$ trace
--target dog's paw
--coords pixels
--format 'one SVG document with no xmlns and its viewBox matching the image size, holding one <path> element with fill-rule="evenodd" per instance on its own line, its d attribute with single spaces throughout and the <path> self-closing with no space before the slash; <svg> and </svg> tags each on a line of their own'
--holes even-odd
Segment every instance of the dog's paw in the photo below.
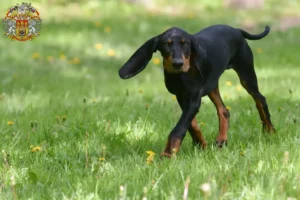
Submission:
<svg viewBox="0 0 300 200">
<path fill-rule="evenodd" d="M 160 158 L 169 158 L 173 157 L 173 154 L 171 153 L 169 153 L 165 151 L 161 153 Z"/>
<path fill-rule="evenodd" d="M 193 145 L 202 149 L 203 150 L 205 150 L 207 147 L 207 142 L 206 141 L 204 142 L 200 143 L 202 142 L 193 142 Z"/>
<path fill-rule="evenodd" d="M 215 142 L 215 146 L 217 146 L 219 148 L 224 148 L 222 147 L 227 146 L 227 140 L 220 140 L 222 141 L 217 141 Z"/>
</svg>

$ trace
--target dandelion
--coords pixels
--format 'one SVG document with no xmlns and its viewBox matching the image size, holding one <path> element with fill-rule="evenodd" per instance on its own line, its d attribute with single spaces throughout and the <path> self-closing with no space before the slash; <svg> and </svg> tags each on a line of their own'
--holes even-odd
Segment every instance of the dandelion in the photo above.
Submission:
<svg viewBox="0 0 300 200">
<path fill-rule="evenodd" d="M 101 162 L 105 161 L 105 158 L 104 157 L 100 157 L 99 160 Z"/>
<path fill-rule="evenodd" d="M 146 161 L 149 166 L 152 162 L 153 163 L 155 155 L 156 155 L 155 152 L 154 152 L 150 150 L 149 150 L 145 152 L 149 155 L 148 156 L 146 160 Z"/>
<path fill-rule="evenodd" d="M 143 90 L 141 89 L 137 92 L 142 93 L 143 93 Z"/>
<path fill-rule="evenodd" d="M 99 50 L 103 48 L 103 45 L 99 43 L 97 44 L 95 44 L 95 49 Z"/>
<path fill-rule="evenodd" d="M 176 96 L 172 96 L 173 101 L 174 100 L 177 100 L 177 97 Z"/>
<path fill-rule="evenodd" d="M 96 27 L 100 27 L 101 26 L 101 22 L 94 22 L 94 26 Z"/>
<path fill-rule="evenodd" d="M 259 55 L 260 54 L 263 52 L 262 48 L 257 48 L 256 51 Z"/>
<path fill-rule="evenodd" d="M 200 126 L 205 126 L 205 123 L 204 122 L 200 122 Z"/>
<path fill-rule="evenodd" d="M 101 156 L 99 159 L 99 162 L 102 162 L 106 160 L 105 158 L 106 156 L 106 145 L 102 145 L 102 149 Z"/>
<path fill-rule="evenodd" d="M 201 185 L 200 188 L 202 192 L 203 192 L 205 197 L 210 196 L 211 188 L 210 184 L 209 183 L 205 183 Z"/>
<path fill-rule="evenodd" d="M 110 26 L 106 26 L 104 29 L 104 30 L 106 33 L 110 33 L 111 31 L 111 27 Z"/>
<path fill-rule="evenodd" d="M 224 99 L 228 99 L 230 97 L 228 95 L 224 95 Z"/>
<path fill-rule="evenodd" d="M 143 190 L 144 195 L 143 196 L 142 200 L 147 200 L 147 195 L 148 191 L 147 187 L 144 187 Z"/>
<path fill-rule="evenodd" d="M 35 59 L 40 58 L 40 54 L 37 52 L 36 52 L 32 54 L 32 58 Z"/>
<path fill-rule="evenodd" d="M 227 110 L 231 110 L 231 107 L 227 106 L 226 107 Z"/>
<path fill-rule="evenodd" d="M 93 98 L 93 103 L 96 103 L 97 101 L 97 99 L 95 98 Z"/>
<path fill-rule="evenodd" d="M 42 149 L 42 147 L 41 146 L 37 146 L 33 147 L 32 145 L 30 146 L 31 152 L 35 152 L 43 150 Z"/>
<path fill-rule="evenodd" d="M 60 54 L 60 60 L 66 60 L 66 55 L 62 54 Z"/>
<path fill-rule="evenodd" d="M 147 109 L 148 111 L 149 106 L 147 103 L 145 106 L 146 111 Z"/>
<path fill-rule="evenodd" d="M 189 19 L 194 19 L 195 18 L 195 14 L 193 13 L 189 13 L 187 17 Z"/>
<path fill-rule="evenodd" d="M 48 63 L 49 62 L 53 62 L 54 61 L 54 57 L 52 56 L 47 56 Z"/>
<path fill-rule="evenodd" d="M 237 92 L 238 91 L 241 91 L 242 89 L 242 87 L 240 85 L 236 87 Z"/>
<path fill-rule="evenodd" d="M 15 123 L 13 121 L 9 121 L 8 120 L 7 125 L 13 125 Z"/>
<path fill-rule="evenodd" d="M 125 199 L 125 194 L 126 196 L 125 192 L 125 188 L 122 184 L 120 187 L 120 191 L 119 196 L 120 194 L 120 199 Z"/>
<path fill-rule="evenodd" d="M 155 65 L 159 65 L 161 62 L 159 58 L 155 58 L 154 57 L 153 62 Z"/>
<path fill-rule="evenodd" d="M 109 49 L 107 52 L 107 55 L 110 57 L 114 57 L 115 55 L 115 51 L 113 49 Z"/>
<path fill-rule="evenodd" d="M 155 152 L 154 152 L 150 150 L 149 150 L 145 152 L 149 155 L 155 155 Z"/>
<path fill-rule="evenodd" d="M 232 86 L 232 83 L 230 81 L 226 81 L 226 85 L 228 86 Z"/>
<path fill-rule="evenodd" d="M 81 63 L 80 62 L 80 59 L 78 57 L 74 57 L 72 60 L 72 63 L 77 64 Z"/>
</svg>

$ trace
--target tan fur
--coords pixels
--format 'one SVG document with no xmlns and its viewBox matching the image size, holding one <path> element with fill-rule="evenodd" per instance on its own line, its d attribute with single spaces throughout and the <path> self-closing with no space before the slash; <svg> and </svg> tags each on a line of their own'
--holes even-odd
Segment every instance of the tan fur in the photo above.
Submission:
<svg viewBox="0 0 300 200">
<path fill-rule="evenodd" d="M 164 56 L 163 61 L 163 65 L 165 70 L 170 73 L 175 73 L 188 72 L 190 68 L 190 57 L 186 58 L 183 54 L 182 56 L 183 62 L 183 66 L 179 69 L 178 70 L 173 67 L 172 64 L 172 57 L 170 56 L 166 58 Z"/>
</svg>

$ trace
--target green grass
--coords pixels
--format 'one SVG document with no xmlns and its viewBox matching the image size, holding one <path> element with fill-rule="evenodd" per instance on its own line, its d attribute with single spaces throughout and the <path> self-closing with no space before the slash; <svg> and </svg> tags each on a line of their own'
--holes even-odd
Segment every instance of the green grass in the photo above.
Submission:
<svg viewBox="0 0 300 200">
<path fill-rule="evenodd" d="M 24 43 L 12 41 L 0 36 L 0 149 L 2 149 L 0 171 L 0 199 L 13 199 L 14 192 L 21 199 L 141 199 L 145 195 L 150 199 L 182 199 L 185 181 L 190 177 L 188 195 L 190 199 L 300 199 L 299 105 L 300 63 L 298 48 L 300 43 L 300 28 L 294 28 L 285 32 L 273 31 L 265 39 L 249 43 L 253 50 L 260 89 L 267 99 L 273 122 L 277 130 L 276 134 L 270 136 L 261 132 L 261 125 L 254 101 L 244 90 L 239 91 L 235 88 L 240 86 L 237 76 L 233 71 L 226 71 L 220 80 L 220 89 L 226 105 L 231 107 L 231 112 L 228 147 L 218 150 L 212 145 L 218 132 L 218 120 L 214 106 L 206 96 L 197 118 L 199 122 L 205 123 L 201 127 L 209 145 L 205 151 L 192 147 L 191 137 L 187 135 L 180 150 L 174 159 L 159 159 L 159 155 L 163 150 L 169 133 L 181 114 L 180 109 L 164 86 L 162 67 L 150 62 L 146 70 L 134 78 L 124 81 L 119 78 L 117 71 L 138 46 L 151 37 L 160 33 L 169 26 L 179 26 L 192 33 L 210 24 L 224 23 L 239 27 L 247 20 L 257 22 L 257 28 L 251 32 L 260 32 L 266 24 L 276 25 L 278 19 L 282 16 L 277 10 L 245 11 L 230 11 L 215 7 L 196 13 L 193 19 L 186 15 L 173 16 L 145 11 L 143 7 L 134 7 L 111 1 L 98 2 L 71 5 L 84 13 L 75 13 L 60 4 L 47 7 L 45 3 L 36 3 L 45 17 L 40 37 L 31 42 Z M 148 149 L 156 153 L 153 164 L 146 165 Z M 211 184 L 210 194 L 204 194 L 199 187 L 205 183 Z M 109 57 L 106 52 L 112 48 L 115 52 L 115 57 Z M 31 147 L 41 146 L 41 151 L 31 152 Z M 80 62 L 76 64 L 67 62 L 77 57 Z M 103 44 L 102 50 L 95 50 L 95 44 Z M 66 10 L 64 17 L 58 15 L 57 11 Z M 110 34 L 104 31 L 106 26 L 112 27 Z M 233 86 L 226 86 L 226 81 L 231 81 Z M 35 53 L 39 53 L 38 59 L 31 56 Z M 154 58 L 160 58 L 159 53 L 155 53 Z M 66 56 L 67 60 L 59 59 L 62 55 Z M 11 177 L 16 180 L 13 188 Z M 8 125 L 7 121 L 13 121 L 14 125 Z M 7 3 L 3 4 L 3 14 Z M 124 186 L 124 190 L 120 192 L 120 186 Z M 101 25 L 94 24 L 101 21 Z M 98 160 L 104 157 L 104 161 Z"/>
</svg>

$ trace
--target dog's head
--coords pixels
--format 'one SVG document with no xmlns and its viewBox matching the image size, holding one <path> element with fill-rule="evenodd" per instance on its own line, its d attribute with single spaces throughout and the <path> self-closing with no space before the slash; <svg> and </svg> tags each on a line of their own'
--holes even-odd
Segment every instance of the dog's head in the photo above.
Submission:
<svg viewBox="0 0 300 200">
<path fill-rule="evenodd" d="M 150 39 L 141 46 L 130 58 L 123 66 L 119 71 L 120 78 L 126 79 L 134 76 L 140 72 L 145 68 L 152 57 L 152 54 L 158 50 L 161 54 L 163 58 L 163 65 L 165 70 L 169 73 L 179 73 L 188 72 L 191 67 L 191 61 L 200 71 L 200 60 L 206 57 L 204 50 L 198 45 L 196 40 L 193 35 L 189 34 L 183 30 L 178 28 L 171 28 L 163 33 Z M 193 57 L 193 60 L 190 59 Z"/>
</svg>

